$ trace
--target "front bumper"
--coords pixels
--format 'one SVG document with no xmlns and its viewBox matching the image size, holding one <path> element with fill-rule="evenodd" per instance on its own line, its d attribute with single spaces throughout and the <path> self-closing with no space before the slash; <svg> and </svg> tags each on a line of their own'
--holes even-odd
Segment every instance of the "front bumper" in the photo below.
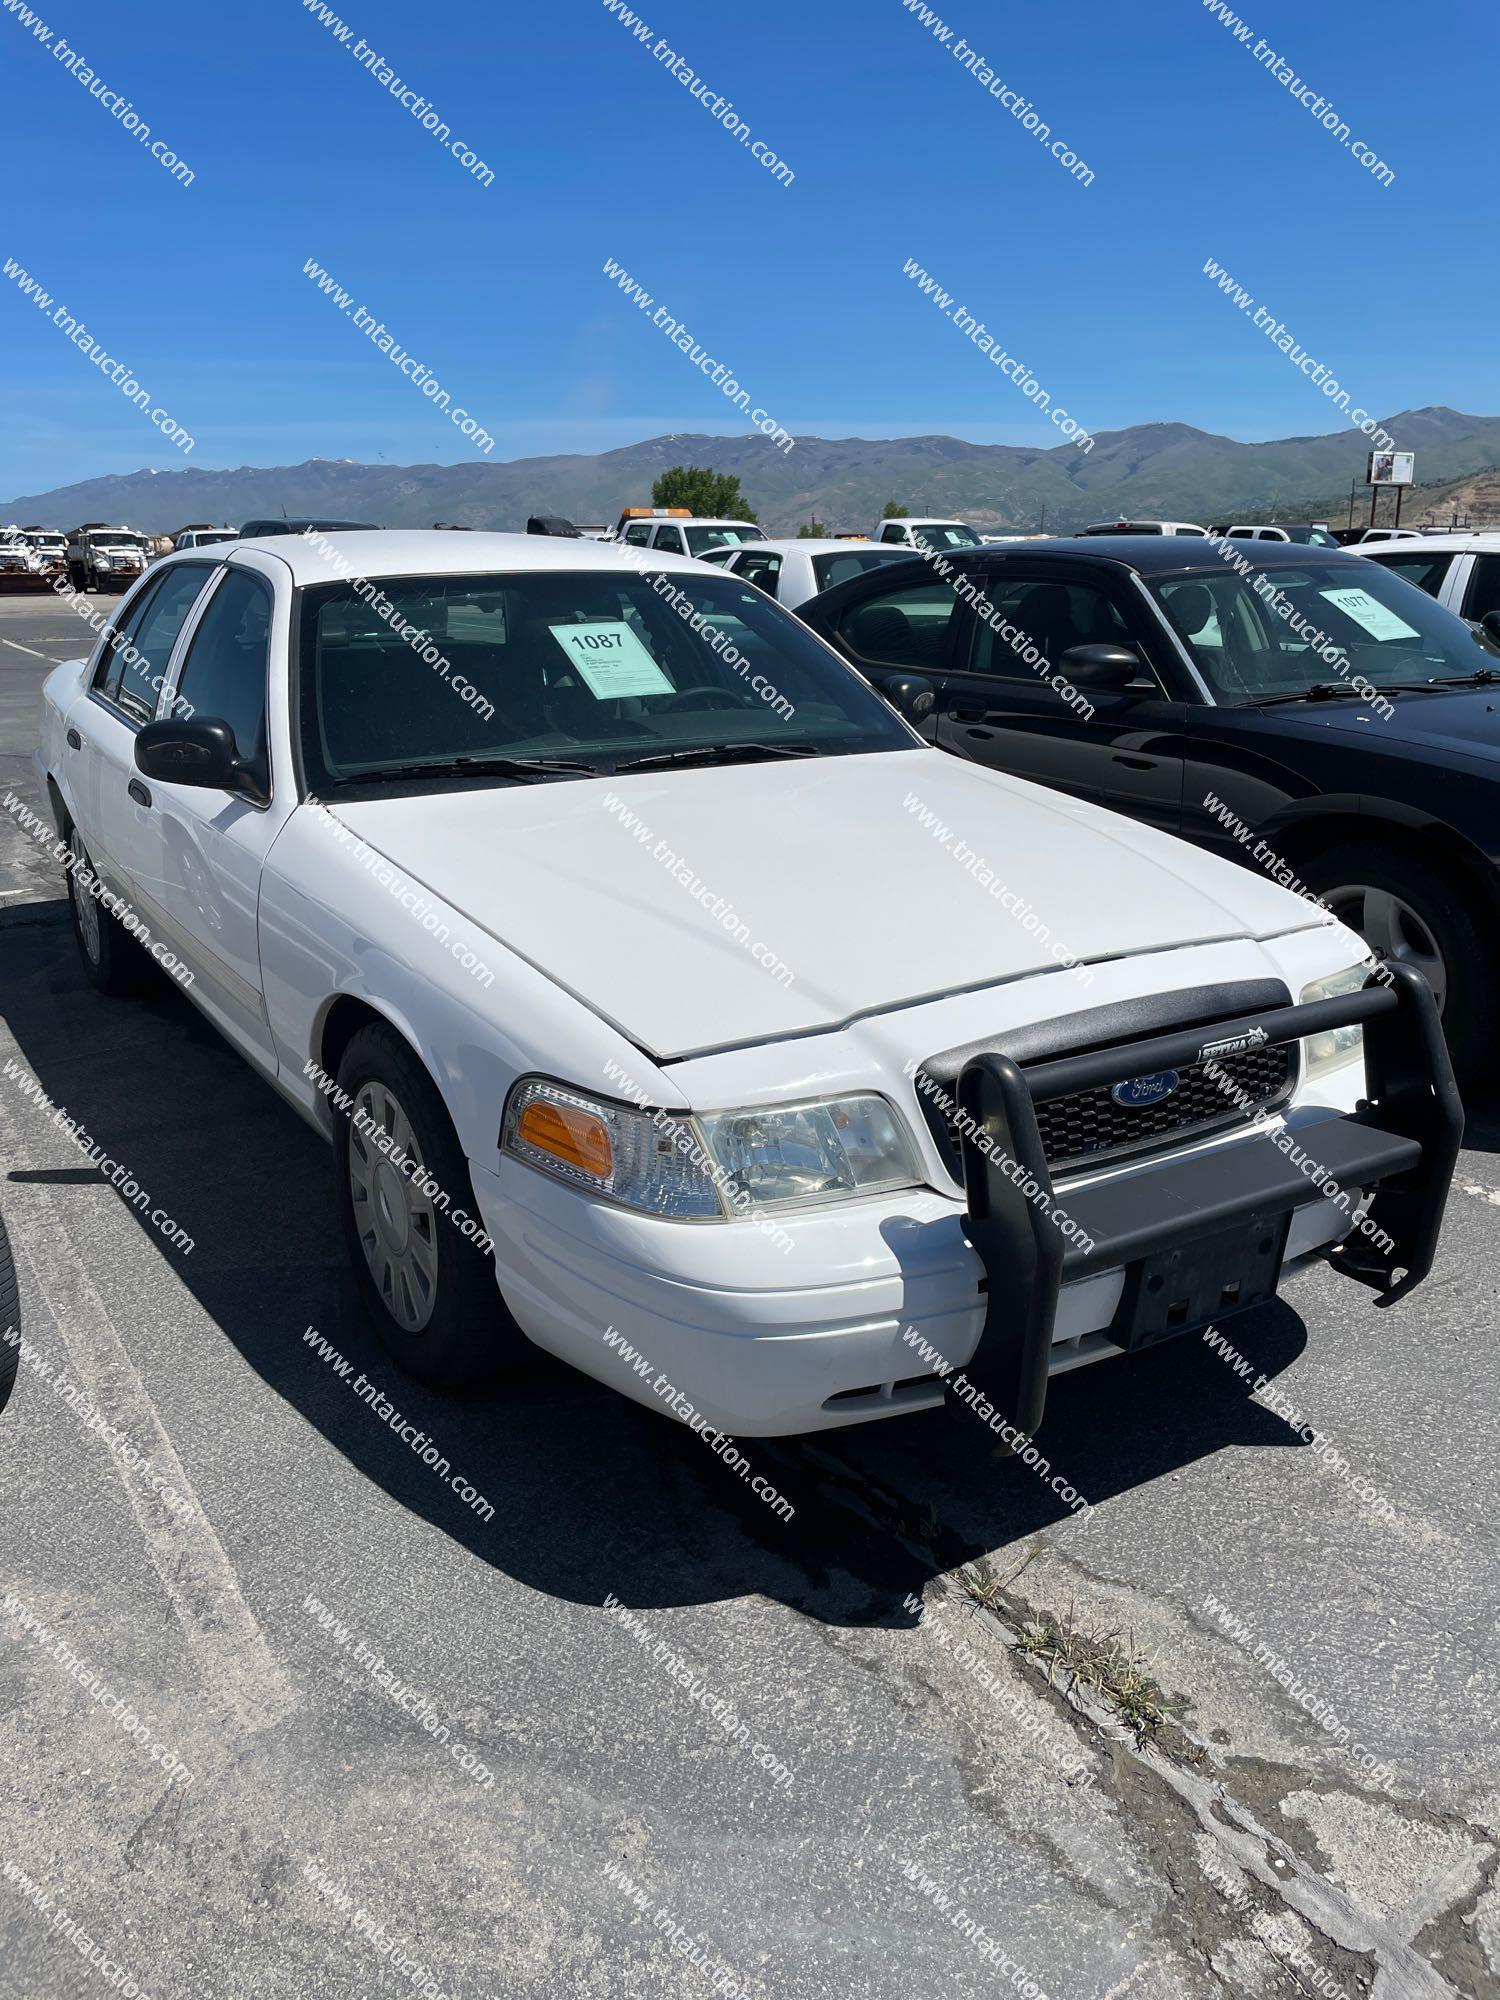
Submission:
<svg viewBox="0 0 1500 2000">
<path fill-rule="evenodd" d="M 1387 964 L 1357 993 L 1022 1067 L 1003 1054 L 984 1051 L 965 1064 L 958 1089 L 969 1237 L 985 1265 L 988 1301 L 983 1331 L 967 1372 L 1022 1434 L 1033 1434 L 1042 1418 L 1064 1292 L 1094 1272 L 1124 1270 L 1104 1339 L 1127 1350 L 1202 1328 L 1270 1297 L 1299 1214 L 1322 1202 L 1342 1211 L 1345 1230 L 1327 1255 L 1334 1268 L 1378 1291 L 1383 1306 L 1411 1291 L 1429 1272 L 1463 1129 L 1462 1111 L 1431 991 L 1413 968 Z M 1079 1090 L 1205 1061 L 1215 1049 L 1291 1041 L 1357 1022 L 1364 1032 L 1365 1093 L 1355 1110 L 1295 1135 L 1276 1124 L 1239 1143 L 1166 1163 L 1153 1173 L 1105 1181 L 1069 1194 L 1065 1237 L 1037 1126 L 1036 1106 Z"/>
<path fill-rule="evenodd" d="M 643 1215 L 594 1200 L 506 1157 L 495 1171 L 471 1162 L 471 1177 L 507 1305 L 530 1340 L 622 1394 L 682 1417 L 683 1401 L 715 1427 L 741 1437 L 801 1434 L 941 1406 L 953 1376 L 1010 1375 L 1007 1409 L 1040 1421 L 1047 1376 L 1120 1350 L 1119 1330 L 1135 1327 L 1150 1262 L 1266 1215 L 1276 1226 L 1266 1285 L 1304 1256 L 1329 1252 L 1358 1277 L 1360 1246 L 1333 1249 L 1353 1229 L 1358 1197 L 1345 1212 L 1278 1144 L 1344 1178 L 1351 1191 L 1377 1186 L 1381 1225 L 1400 1245 L 1435 1234 L 1462 1122 L 1430 996 L 1418 979 L 1409 993 L 1398 970 L 1401 999 L 1359 994 L 1253 1017 L 1291 1038 L 1363 1019 L 1376 1108 L 1357 1109 L 1355 1066 L 1329 1078 L 1330 1104 L 1293 1105 L 1258 1138 L 1233 1129 L 1065 1187 L 1058 1203 L 1094 1237 L 1091 1251 L 1070 1243 L 1001 1172 L 969 1180 L 969 1202 L 926 1187 L 785 1219 L 784 1242 L 771 1241 L 749 1222 L 690 1224 Z M 1081 1085 L 1071 1066 L 1096 1058 L 1071 1058 L 1015 1072 L 1022 1099 L 1052 1078 L 1060 1094 Z M 1107 1052 L 1114 1075 L 1143 1075 L 1157 1062 L 1158 1038 Z M 983 1056 L 973 1086 L 992 1090 L 994 1057 Z M 1428 1268 L 1431 1242 L 1410 1264 L 1405 1290 Z M 1031 1173 L 1050 1191 L 1038 1148 Z M 1200 1031 L 1220 1041 L 1239 1024 Z"/>
</svg>

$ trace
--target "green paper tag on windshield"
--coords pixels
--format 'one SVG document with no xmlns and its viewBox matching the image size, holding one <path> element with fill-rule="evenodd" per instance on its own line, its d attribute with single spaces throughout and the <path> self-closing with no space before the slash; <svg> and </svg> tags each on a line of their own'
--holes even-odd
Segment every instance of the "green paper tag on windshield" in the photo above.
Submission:
<svg viewBox="0 0 1500 2000">
<path fill-rule="evenodd" d="M 623 619 L 549 625 L 549 630 L 577 670 L 597 700 L 674 693 L 673 685 L 632 629 Z"/>
</svg>

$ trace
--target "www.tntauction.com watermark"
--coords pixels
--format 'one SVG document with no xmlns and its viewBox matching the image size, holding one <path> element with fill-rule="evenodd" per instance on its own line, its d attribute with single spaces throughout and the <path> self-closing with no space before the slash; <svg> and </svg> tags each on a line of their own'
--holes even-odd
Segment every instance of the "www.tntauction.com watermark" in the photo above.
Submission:
<svg viewBox="0 0 1500 2000">
<path fill-rule="evenodd" d="M 754 1491 L 782 1519 L 790 1520 L 795 1515 L 795 1506 L 761 1476 L 752 1473 L 750 1461 L 740 1452 L 734 1439 L 714 1427 L 667 1378 L 664 1371 L 657 1369 L 650 1384 L 651 1392 L 708 1444 L 710 1449 Z M 642 1381 L 651 1374 L 654 1364 L 648 1356 L 642 1354 L 611 1324 L 603 1331 L 602 1340 Z"/>
<path fill-rule="evenodd" d="M 310 278 L 352 323 L 408 378 L 434 407 L 446 413 L 461 435 L 487 456 L 494 450 L 495 438 L 462 407 L 453 404 L 450 394 L 431 371 L 400 345 L 381 319 L 353 299 L 315 258 L 305 259 L 302 273 Z"/>
<path fill-rule="evenodd" d="M 19 1362 L 81 1421 L 86 1432 L 99 1437 L 109 1449 L 131 1472 L 138 1474 L 166 1508 L 184 1518 L 199 1512 L 195 1505 L 155 1472 L 150 1456 L 142 1453 L 120 1426 L 111 1425 L 107 1417 L 94 1406 L 79 1384 L 71 1380 L 65 1367 L 60 1373 L 14 1325 L 0 1327 L 0 1344 L 17 1349 Z"/>
<path fill-rule="evenodd" d="M 618 1861 L 610 1861 L 603 1870 L 604 1879 L 622 1892 L 637 1913 L 648 1918 L 676 1954 L 684 1959 L 707 1982 L 708 1990 L 722 2000 L 744 2000 L 756 1990 L 745 1983 L 741 1976 L 730 1972 L 720 1955 L 705 1944 L 700 1936 L 694 1936 L 684 1923 L 674 1917 L 667 1905 L 655 1903 Z"/>
<path fill-rule="evenodd" d="M 383 1921 L 361 1904 L 355 1909 L 353 1895 L 310 1855 L 304 1862 L 303 1877 L 340 1911 L 347 1914 L 353 1908 L 351 1926 L 386 1962 L 392 1971 L 408 1983 L 423 2000 L 451 2000 L 425 1961 L 412 1957 L 408 1941 L 396 1937 Z"/>
<path fill-rule="evenodd" d="M 85 1689 L 102 1712 L 107 1715 L 173 1779 L 182 1779 L 184 1788 L 193 1782 L 193 1774 L 178 1754 L 156 1738 L 151 1727 L 123 1696 L 115 1695 L 110 1688 L 64 1638 L 55 1636 L 26 1601 L 12 1591 L 0 1601 L 0 1613 L 11 1620 L 15 1628 L 26 1634 L 81 1687 Z"/>
<path fill-rule="evenodd" d="M 151 2000 L 151 1995 L 103 1945 L 99 1944 L 74 1916 L 39 1883 L 13 1861 L 6 1860 L 0 1868 L 0 1875 L 6 1883 L 17 1888 L 21 1896 L 43 1917 L 49 1920 L 49 1934 L 67 1940 L 123 2000 Z"/>
<path fill-rule="evenodd" d="M 914 557 L 927 563 L 941 581 L 946 582 L 960 600 L 968 605 L 991 633 L 1009 647 L 1013 654 L 1085 721 L 1091 721 L 1095 712 L 1093 704 L 1060 671 L 1054 670 L 1046 653 L 1023 627 L 1009 619 L 1003 609 L 991 603 L 980 578 L 966 573 L 944 551 L 920 542 L 910 551 Z"/>
<path fill-rule="evenodd" d="M 493 1771 L 456 1737 L 421 1690 L 398 1677 L 388 1665 L 384 1655 L 377 1652 L 311 1592 L 304 1599 L 302 1610 L 353 1659 L 402 1712 L 418 1723 L 433 1741 L 448 1749 L 450 1756 L 473 1781 L 491 1790 L 495 1781 Z"/>
<path fill-rule="evenodd" d="M 132 404 L 148 412 L 150 422 L 166 439 L 185 454 L 192 452 L 196 440 L 162 407 L 153 403 L 150 393 L 135 378 L 127 364 L 116 360 L 76 317 L 54 299 L 13 257 L 4 259 L 3 275 L 15 282 L 21 291 L 107 378 L 115 384 Z"/>
<path fill-rule="evenodd" d="M 736 408 L 749 415 L 755 426 L 786 454 L 794 448 L 794 438 L 759 406 L 752 407 L 750 398 L 726 364 L 719 362 L 696 342 L 688 330 L 663 307 L 656 306 L 651 323 L 666 333 L 674 345 L 717 386 Z M 650 311 L 655 301 L 617 261 L 609 257 L 602 266 L 604 275 L 614 278 L 617 286 L 643 312 Z"/>
<path fill-rule="evenodd" d="M 1260 37 L 1249 47 L 1256 30 L 1228 8 L 1227 0 L 1203 0 L 1203 4 L 1234 37 L 1237 43 L 1245 47 L 1325 129 L 1329 131 L 1383 186 L 1392 185 L 1396 175 L 1365 142 L 1351 140 L 1350 129 L 1329 102 L 1309 84 Z"/>
<path fill-rule="evenodd" d="M 379 584 L 358 573 L 356 564 L 317 529 L 308 528 L 299 539 L 320 559 L 332 579 L 349 582 L 353 594 L 379 617 L 481 720 L 489 722 L 495 714 L 494 704 L 487 699 L 463 675 L 453 672 L 451 660 L 434 644 L 430 632 L 404 616 L 399 606 L 389 599 Z"/>
<path fill-rule="evenodd" d="M 125 898 L 108 888 L 68 839 L 56 836 L 50 824 L 10 792 L 0 804 L 30 837 L 46 847 L 52 859 L 60 864 L 82 894 L 92 896 L 170 977 L 186 988 L 193 983 L 194 975 L 166 946 L 151 936 L 149 928 Z"/>
<path fill-rule="evenodd" d="M 611 790 L 602 801 L 605 810 L 679 882 L 693 899 L 717 920 L 737 944 L 743 945 L 780 986 L 788 987 L 795 981 L 791 968 L 754 935 L 726 898 L 713 892 L 685 859 L 662 838 L 655 838 L 650 828 Z"/>
<path fill-rule="evenodd" d="M 1203 274 L 1215 282 L 1219 291 L 1231 300 L 1272 342 L 1349 420 L 1381 450 L 1394 449 L 1396 441 L 1360 406 L 1353 405 L 1350 395 L 1325 366 L 1299 344 L 1294 337 L 1267 307 L 1256 307 L 1254 299 L 1238 285 L 1229 271 L 1210 256 L 1203 264 Z"/>
<path fill-rule="evenodd" d="M 16 1083 L 24 1097 L 50 1115 L 51 1120 L 85 1155 L 104 1179 L 117 1188 L 128 1202 L 142 1212 L 172 1247 L 190 1255 L 196 1242 L 164 1209 L 152 1206 L 149 1192 L 141 1186 L 123 1163 L 118 1162 L 91 1138 L 80 1120 L 68 1117 L 65 1107 L 57 1106 L 35 1076 L 29 1075 L 15 1059 L 7 1057 L 0 1075 Z"/>
<path fill-rule="evenodd" d="M 395 1434 L 487 1524 L 493 1519 L 495 1508 L 485 1497 L 459 1474 L 450 1472 L 450 1462 L 415 1424 L 405 1419 L 402 1413 L 362 1371 L 352 1382 L 353 1366 L 311 1325 L 304 1331 L 303 1342 L 314 1349 L 325 1363 L 331 1365 L 336 1376 L 350 1387 Z"/>
<path fill-rule="evenodd" d="M 1054 406 L 1050 396 L 1025 365 L 1000 347 L 986 325 L 955 300 L 914 258 L 905 259 L 902 274 L 917 283 L 919 288 L 1003 375 L 1007 376 L 1034 405 L 1045 412 L 1067 441 L 1082 440 L 1078 445 L 1079 455 L 1088 455 L 1096 441 L 1064 408 Z"/>
<path fill-rule="evenodd" d="M 602 0 L 607 12 L 614 15 L 642 46 L 650 44 L 650 53 L 710 114 L 734 138 L 782 185 L 790 186 L 796 177 L 794 171 L 761 140 L 751 140 L 751 127 L 738 116 L 731 101 L 721 94 L 709 95 L 710 87 L 677 52 L 669 47 L 665 37 L 654 36 L 651 27 L 622 0 Z"/>
<path fill-rule="evenodd" d="M 747 1220 L 785 1255 L 795 1248 L 794 1240 L 771 1213 L 753 1213 L 753 1197 L 698 1141 L 689 1112 L 673 1113 L 650 1105 L 650 1093 L 612 1058 L 607 1058 L 602 1069 L 606 1080 L 619 1089 L 636 1109 L 648 1114 L 658 1136 L 713 1182 L 729 1212 L 736 1218 Z"/>
<path fill-rule="evenodd" d="M 406 912 L 414 916 L 425 932 L 447 950 L 464 971 L 471 973 L 487 991 L 494 980 L 493 970 L 460 938 L 453 937 L 451 928 L 417 887 L 383 855 L 341 821 L 325 803 L 310 793 L 302 803 L 316 814 L 320 824 Z"/>
<path fill-rule="evenodd" d="M 451 139 L 451 129 L 429 102 L 414 89 L 407 86 L 388 62 L 361 37 L 355 40 L 355 31 L 321 0 L 303 0 L 303 5 L 361 65 L 379 83 L 484 187 L 492 185 L 496 175 L 463 140 Z"/>
<path fill-rule="evenodd" d="M 348 1092 L 342 1089 L 312 1057 L 303 1062 L 303 1075 L 317 1086 L 319 1093 L 337 1111 L 349 1118 L 367 1147 L 377 1150 L 437 1212 L 444 1214 L 458 1235 L 486 1256 L 493 1251 L 493 1241 L 481 1222 L 453 1204 L 450 1194 L 420 1161 L 407 1152 L 387 1129 Z"/>
<path fill-rule="evenodd" d="M 715 1695 L 683 1655 L 673 1650 L 640 1616 L 612 1593 L 607 1593 L 602 1605 L 642 1647 L 650 1649 L 647 1658 L 688 1694 L 691 1701 L 739 1748 L 751 1743 L 751 1727 L 739 1715 L 727 1697 Z M 768 1775 L 776 1789 L 791 1791 L 796 1773 L 770 1746 L 757 1740 L 750 1748 L 751 1760 Z"/>
<path fill-rule="evenodd" d="M 904 10 L 915 17 L 920 25 L 927 27 L 937 42 L 974 77 L 977 82 L 1059 161 L 1081 185 L 1091 186 L 1095 177 L 1092 169 L 1064 142 L 1051 140 L 1051 127 L 1037 115 L 1029 101 L 999 76 L 981 53 L 961 37 L 954 43 L 954 32 L 924 0 L 900 0 Z"/>
<path fill-rule="evenodd" d="M 179 184 L 192 185 L 196 173 L 163 141 L 151 139 L 151 126 L 136 114 L 132 100 L 123 100 L 119 92 L 108 87 L 83 57 L 22 0 L 0 0 L 0 5 L 80 84 L 139 144 L 146 147 L 151 158 L 168 170 Z"/>
<path fill-rule="evenodd" d="M 907 793 L 902 803 L 972 877 L 1062 967 L 1085 985 L 1093 983 L 1093 970 L 1052 937 L 1050 928 L 1029 902 L 1007 884 L 981 856 L 912 791 Z"/>
</svg>

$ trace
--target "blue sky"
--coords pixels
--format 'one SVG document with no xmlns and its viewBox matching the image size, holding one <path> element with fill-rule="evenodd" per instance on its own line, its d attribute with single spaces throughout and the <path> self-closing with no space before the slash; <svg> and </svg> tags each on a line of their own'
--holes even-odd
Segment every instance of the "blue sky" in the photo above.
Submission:
<svg viewBox="0 0 1500 2000">
<path fill-rule="evenodd" d="M 389 0 L 336 0 L 342 15 L 495 171 L 485 188 L 295 0 L 227 12 L 170 0 L 125 9 L 43 0 L 35 9 L 196 173 L 181 187 L 7 11 L 0 11 L 0 158 L 8 191 L 0 247 L 88 326 L 196 439 L 184 459 L 8 280 L 0 279 L 6 418 L 0 437 L 0 493 L 146 466 L 276 464 L 314 456 L 455 463 L 474 449 L 302 274 L 315 257 L 496 437 L 493 458 L 602 449 L 665 431 L 746 429 L 716 390 L 601 274 L 615 257 L 790 430 L 873 436 L 945 430 L 971 439 L 1056 444 L 1058 434 L 902 275 L 914 257 L 970 308 L 1089 430 L 1171 418 L 1247 439 L 1335 429 L 1325 401 L 1202 275 L 1215 257 L 1376 415 L 1430 402 L 1500 412 L 1489 184 L 1500 13 L 1489 0 L 1323 7 L 1239 0 L 1245 18 L 1397 173 L 1384 188 L 1195 0 L 994 5 L 944 0 L 938 11 L 1094 170 L 1091 187 L 1074 180 L 898 0 L 759 0 L 749 8 L 644 0 L 637 11 L 797 174 L 781 186 L 597 0 L 451 0 L 423 9 Z"/>
</svg>

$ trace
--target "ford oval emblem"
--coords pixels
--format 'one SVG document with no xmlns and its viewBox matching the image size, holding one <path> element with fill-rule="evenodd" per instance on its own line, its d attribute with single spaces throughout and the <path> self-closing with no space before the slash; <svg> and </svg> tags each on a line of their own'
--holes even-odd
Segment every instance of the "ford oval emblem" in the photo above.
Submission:
<svg viewBox="0 0 1500 2000">
<path fill-rule="evenodd" d="M 1166 1099 L 1179 1089 L 1181 1080 L 1178 1071 L 1169 1070 L 1126 1080 L 1111 1087 L 1110 1095 L 1115 1102 L 1127 1108 L 1145 1108 Z"/>
</svg>

